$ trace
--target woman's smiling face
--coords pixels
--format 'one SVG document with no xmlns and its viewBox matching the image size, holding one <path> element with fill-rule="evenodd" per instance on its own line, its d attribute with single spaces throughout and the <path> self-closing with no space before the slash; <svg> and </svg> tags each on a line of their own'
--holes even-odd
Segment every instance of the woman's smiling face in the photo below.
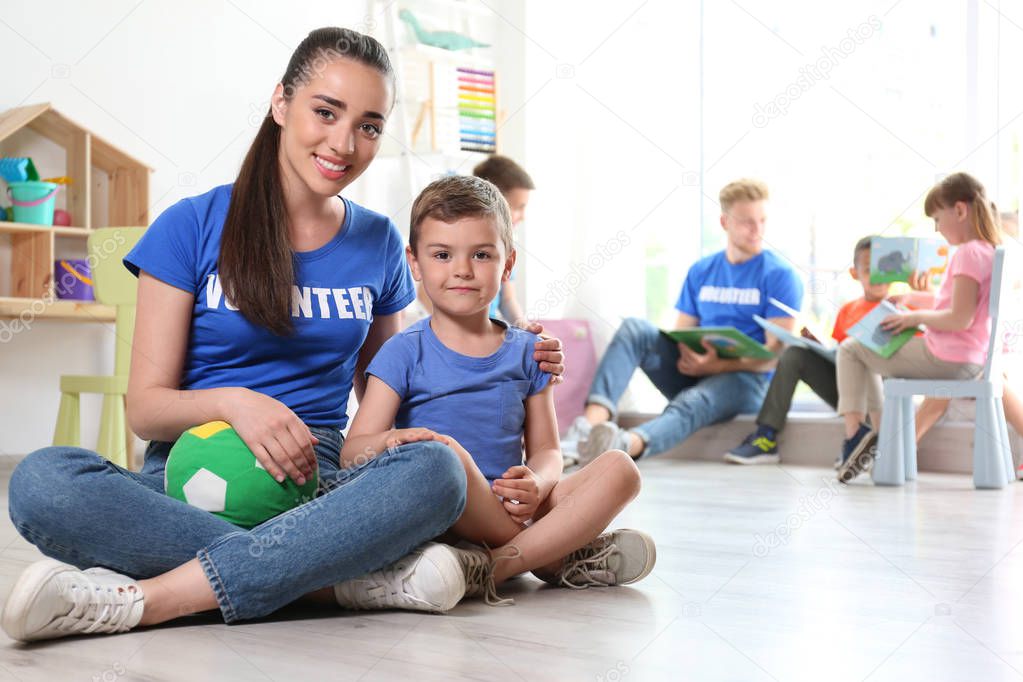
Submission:
<svg viewBox="0 0 1023 682">
<path fill-rule="evenodd" d="M 385 123 L 393 101 L 392 87 L 386 76 L 373 67 L 348 59 L 341 58 L 328 61 L 314 60 L 315 69 L 310 69 L 294 88 L 278 84 L 272 99 L 272 115 L 281 128 L 280 161 L 286 184 L 291 185 L 296 181 L 318 196 L 334 196 L 363 173 L 378 152 Z"/>
</svg>

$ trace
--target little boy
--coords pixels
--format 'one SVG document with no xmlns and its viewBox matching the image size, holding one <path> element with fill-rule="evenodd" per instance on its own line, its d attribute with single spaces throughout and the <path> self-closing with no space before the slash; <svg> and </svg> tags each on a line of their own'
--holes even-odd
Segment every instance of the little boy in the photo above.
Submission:
<svg viewBox="0 0 1023 682">
<path fill-rule="evenodd" d="M 473 175 L 488 181 L 497 187 L 509 206 L 513 231 L 524 220 L 526 208 L 535 185 L 528 173 L 518 164 L 510 158 L 499 155 L 492 155 L 474 167 Z M 527 324 L 522 307 L 518 300 L 514 285 L 509 283 L 515 279 L 514 272 L 509 273 L 509 282 L 503 283 L 489 308 L 489 317 L 500 318 L 515 326 L 525 328 Z M 417 292 L 418 301 L 428 313 L 432 313 L 432 303 L 420 285 Z"/>
<path fill-rule="evenodd" d="M 366 368 L 367 388 L 340 455 L 346 466 L 407 442 L 433 440 L 451 448 L 461 458 L 467 477 L 465 510 L 449 531 L 454 537 L 494 549 L 434 546 L 429 551 L 461 567 L 467 596 L 483 595 L 496 604 L 496 583 L 529 570 L 548 582 L 574 587 L 624 585 L 644 578 L 653 567 L 657 552 L 649 535 L 629 529 L 601 532 L 639 491 L 640 477 L 636 465 L 624 452 L 609 450 L 575 473 L 563 478 L 552 383 L 533 358 L 536 335 L 490 318 L 487 310 L 515 263 L 509 206 L 495 185 L 476 177 L 450 176 L 429 184 L 414 202 L 407 256 L 414 276 L 432 302 L 433 314 L 386 341 Z M 358 599 L 338 596 L 344 605 L 360 607 Z M 438 600 L 410 608 L 430 609 Z"/>
<path fill-rule="evenodd" d="M 792 346 L 786 348 L 781 357 L 756 421 L 757 429 L 738 446 L 724 455 L 725 461 L 740 464 L 776 463 L 780 461 L 777 445 L 777 436 L 784 428 L 795 389 L 800 379 L 808 384 L 812 390 L 833 408 L 837 407 L 838 395 L 835 363 L 808 349 Z M 870 250 L 872 236 L 859 239 L 854 249 L 854 266 L 849 271 L 850 275 L 859 281 L 863 290 L 863 297 L 851 301 L 842 306 L 837 315 L 832 335 L 835 341 L 840 343 L 846 338 L 848 330 L 888 296 L 889 284 L 870 284 Z M 868 403 L 880 407 L 881 395 L 870 395 Z"/>
</svg>

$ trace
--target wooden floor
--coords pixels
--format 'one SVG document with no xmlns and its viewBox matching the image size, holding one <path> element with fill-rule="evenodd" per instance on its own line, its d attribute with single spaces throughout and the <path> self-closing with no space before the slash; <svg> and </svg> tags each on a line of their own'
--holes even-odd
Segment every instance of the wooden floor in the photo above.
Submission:
<svg viewBox="0 0 1023 682">
<path fill-rule="evenodd" d="M 476 601 L 464 603 L 444 617 L 402 613 L 351 614 L 333 610 L 289 609 L 266 621 L 228 627 L 209 615 L 114 637 L 81 638 L 25 647 L 0 637 L 0 680 L 403 680 L 647 681 L 652 680 L 935 680 L 992 681 L 1023 679 L 1023 485 L 996 492 L 974 490 L 967 476 L 931 474 L 904 488 L 875 488 L 866 480 L 844 488 L 834 483 L 831 470 L 772 466 L 746 468 L 661 458 L 643 462 L 644 489 L 638 501 L 618 520 L 618 525 L 646 529 L 658 542 L 659 561 L 653 574 L 635 587 L 575 591 L 543 587 L 531 578 L 519 578 L 501 589 L 518 600 L 514 607 L 493 608 Z M 40 555 L 16 534 L 4 513 L 0 522 L 0 594 L 5 595 L 21 569 Z M 0 471 L 0 502 L 5 510 L 9 471 Z"/>
</svg>

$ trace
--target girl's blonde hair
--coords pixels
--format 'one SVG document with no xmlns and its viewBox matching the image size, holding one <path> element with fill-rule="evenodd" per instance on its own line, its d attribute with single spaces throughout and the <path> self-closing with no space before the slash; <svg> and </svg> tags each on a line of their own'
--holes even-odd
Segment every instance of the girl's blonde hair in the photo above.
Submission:
<svg viewBox="0 0 1023 682">
<path fill-rule="evenodd" d="M 958 172 L 946 177 L 929 191 L 925 199 L 924 210 L 927 217 L 933 217 L 938 208 L 950 208 L 958 202 L 965 202 L 971 209 L 975 234 L 981 239 L 995 246 L 1002 244 L 1002 237 L 1000 224 L 996 217 L 997 211 L 993 202 L 987 199 L 985 190 L 982 184 L 968 173 Z"/>
</svg>

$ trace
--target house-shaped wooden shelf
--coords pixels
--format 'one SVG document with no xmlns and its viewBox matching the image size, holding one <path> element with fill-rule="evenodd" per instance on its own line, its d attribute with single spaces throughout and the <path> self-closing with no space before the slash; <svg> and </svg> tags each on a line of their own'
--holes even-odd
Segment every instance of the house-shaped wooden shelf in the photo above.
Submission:
<svg viewBox="0 0 1023 682">
<path fill-rule="evenodd" d="M 106 226 L 148 226 L 149 167 L 125 153 L 56 110 L 48 102 L 14 108 L 0 113 L 0 144 L 27 128 L 63 149 L 66 157 L 66 167 L 63 173 L 49 165 L 39 173 L 47 177 L 65 175 L 74 181 L 60 190 L 66 193 L 65 204 L 75 223 L 74 227 L 57 227 L 0 221 L 0 234 L 9 236 L 11 251 L 10 291 L 0 292 L 0 318 L 50 318 L 113 321 L 114 309 L 94 303 L 55 299 L 53 268 L 56 257 L 56 237 L 79 239 L 83 242 L 95 228 Z M 104 218 L 95 218 L 95 201 L 106 206 Z M 103 184 L 106 188 L 106 197 L 96 197 L 92 193 Z M 96 170 L 105 175 L 105 183 L 101 183 Z"/>
</svg>

